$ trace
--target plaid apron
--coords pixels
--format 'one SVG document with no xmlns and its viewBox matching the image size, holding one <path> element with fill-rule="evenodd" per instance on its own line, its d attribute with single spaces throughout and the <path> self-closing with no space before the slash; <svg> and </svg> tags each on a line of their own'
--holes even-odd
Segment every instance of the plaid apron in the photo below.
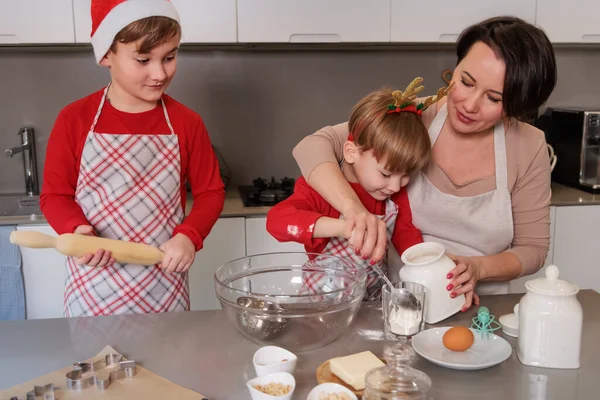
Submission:
<svg viewBox="0 0 600 400">
<path fill-rule="evenodd" d="M 381 299 L 381 290 L 383 283 L 380 277 L 370 264 L 370 260 L 363 260 L 360 255 L 355 254 L 347 239 L 339 237 L 333 237 L 329 242 L 321 254 L 321 255 L 303 265 L 308 272 L 303 273 L 303 285 L 300 290 L 300 294 L 313 294 L 318 295 L 323 294 L 326 298 L 326 293 L 338 290 L 343 289 L 343 285 L 339 279 L 333 279 L 333 275 L 330 275 L 319 272 L 311 271 L 312 267 L 324 267 L 328 264 L 339 264 L 339 260 L 328 258 L 327 255 L 341 257 L 343 263 L 352 268 L 361 268 L 367 270 L 367 279 L 366 286 L 368 287 L 363 301 L 375 301 Z M 386 210 L 384 215 L 377 216 L 384 221 L 386 225 L 388 246 L 394 229 L 399 207 L 389 198 L 386 202 Z M 386 255 L 378 265 L 384 273 L 387 273 L 387 250 Z"/>
<path fill-rule="evenodd" d="M 183 221 L 184 213 L 181 205 L 180 158 L 178 138 L 173 130 L 164 102 L 160 101 L 171 134 L 158 135 L 126 134 L 102 134 L 94 132 L 106 98 L 108 86 L 104 93 L 84 146 L 75 195 L 75 199 L 88 220 L 100 237 L 159 246 L 171 238 L 174 228 Z M 64 312 L 66 317 L 151 313 L 189 310 L 190 305 L 187 273 L 166 273 L 156 265 L 150 266 L 116 263 L 111 267 L 98 268 L 76 265 L 72 257 L 68 257 L 64 302 Z"/>
</svg>

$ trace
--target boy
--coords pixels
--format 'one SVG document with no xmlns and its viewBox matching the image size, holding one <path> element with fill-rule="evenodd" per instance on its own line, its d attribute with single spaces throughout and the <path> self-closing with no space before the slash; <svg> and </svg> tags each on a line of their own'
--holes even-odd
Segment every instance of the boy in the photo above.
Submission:
<svg viewBox="0 0 600 400">
<path fill-rule="evenodd" d="M 424 103 L 413 103 L 417 93 L 422 90 L 422 78 L 416 78 L 404 92 L 384 89 L 370 93 L 355 105 L 348 123 L 350 134 L 343 147 L 342 173 L 349 182 L 368 211 L 380 217 L 385 223 L 388 239 L 400 254 L 409 247 L 423 241 L 420 231 L 413 224 L 407 193 L 404 188 L 409 182 L 410 174 L 421 169 L 430 160 L 431 144 L 427 130 L 420 118 L 422 111 L 438 100 L 441 96 L 426 99 Z M 370 262 L 353 253 L 349 241 L 352 227 L 340 217 L 340 213 L 323 199 L 315 190 L 310 187 L 303 177 L 296 182 L 294 194 L 271 209 L 267 218 L 267 229 L 278 241 L 296 241 L 304 244 L 307 252 L 332 255 L 344 258 L 368 270 L 366 300 L 376 300 L 380 298 L 381 283 Z M 304 283 L 308 290 L 319 291 L 322 283 L 314 274 L 305 278 Z M 379 264 L 382 271 L 387 271 L 387 261 L 385 257 Z M 319 258 L 312 257 L 312 263 L 319 262 Z"/>
<path fill-rule="evenodd" d="M 110 69 L 111 81 L 107 87 L 67 106 L 59 114 L 48 143 L 41 200 L 42 212 L 57 233 L 78 233 L 159 246 L 165 254 L 162 264 L 150 266 L 115 263 L 110 253 L 101 249 L 78 259 L 68 258 L 64 304 L 66 316 L 78 316 L 160 312 L 188 310 L 190 305 L 187 272 L 223 208 L 224 190 L 217 161 L 204 125 L 199 115 L 164 94 L 176 71 L 177 53 L 181 35 L 178 15 L 173 5 L 167 0 L 91 0 L 92 42 L 97 63 Z M 184 218 L 187 180 L 191 184 L 194 204 L 190 214 Z"/>
</svg>

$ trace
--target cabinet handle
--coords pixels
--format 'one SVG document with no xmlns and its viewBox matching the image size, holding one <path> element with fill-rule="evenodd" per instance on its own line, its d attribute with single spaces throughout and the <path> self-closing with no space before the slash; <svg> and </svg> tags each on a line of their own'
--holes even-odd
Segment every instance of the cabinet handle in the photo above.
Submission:
<svg viewBox="0 0 600 400">
<path fill-rule="evenodd" d="M 20 42 L 19 38 L 16 34 L 4 33 L 0 33 L 0 43 L 5 44 L 19 44 Z"/>
<path fill-rule="evenodd" d="M 583 35 L 582 36 L 582 42 L 593 43 L 599 43 L 600 41 L 600 34 L 585 34 Z"/>
<path fill-rule="evenodd" d="M 439 42 L 453 43 L 457 40 L 459 35 L 457 34 L 441 34 L 439 37 Z"/>
<path fill-rule="evenodd" d="M 340 34 L 291 34 L 289 40 L 290 43 L 340 43 L 342 42 Z"/>
</svg>

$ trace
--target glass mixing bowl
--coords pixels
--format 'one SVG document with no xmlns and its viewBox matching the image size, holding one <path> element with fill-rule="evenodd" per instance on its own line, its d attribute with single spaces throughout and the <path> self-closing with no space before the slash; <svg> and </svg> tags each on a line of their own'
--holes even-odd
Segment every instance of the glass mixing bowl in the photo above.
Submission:
<svg viewBox="0 0 600 400">
<path fill-rule="evenodd" d="M 357 313 L 366 290 L 366 272 L 363 268 L 355 266 L 352 261 L 333 256 L 307 253 L 270 253 L 250 256 L 234 260 L 218 268 L 214 275 L 215 292 L 228 319 L 244 336 L 257 343 L 279 346 L 295 352 L 319 348 L 333 341 L 343 334 L 352 323 Z"/>
</svg>

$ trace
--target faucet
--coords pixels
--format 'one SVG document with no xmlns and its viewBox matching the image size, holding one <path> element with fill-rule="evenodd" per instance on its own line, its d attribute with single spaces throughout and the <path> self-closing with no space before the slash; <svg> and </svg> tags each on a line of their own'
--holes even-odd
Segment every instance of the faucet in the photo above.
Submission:
<svg viewBox="0 0 600 400">
<path fill-rule="evenodd" d="M 5 155 L 10 158 L 19 153 L 23 153 L 23 159 L 26 187 L 27 196 L 39 195 L 39 191 L 37 171 L 37 167 L 35 146 L 34 129 L 31 127 L 24 127 L 20 129 L 18 134 L 21 136 L 21 145 L 5 150 Z"/>
</svg>

